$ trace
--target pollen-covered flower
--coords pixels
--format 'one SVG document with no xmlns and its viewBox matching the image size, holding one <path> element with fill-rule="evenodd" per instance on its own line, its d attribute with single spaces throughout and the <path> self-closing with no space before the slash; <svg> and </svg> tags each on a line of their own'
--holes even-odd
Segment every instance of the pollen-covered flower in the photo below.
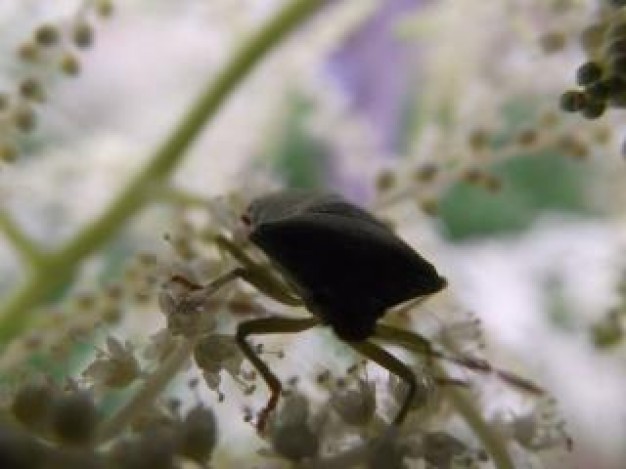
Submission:
<svg viewBox="0 0 626 469">
<path fill-rule="evenodd" d="M 282 406 L 270 422 L 270 439 L 274 452 L 292 461 L 300 461 L 313 458 L 317 455 L 320 444 L 320 435 L 312 426 L 310 419 L 309 403 L 306 397 L 298 393 L 294 393 L 285 398 Z"/>
<path fill-rule="evenodd" d="M 339 388 L 333 393 L 330 399 L 330 403 L 333 408 L 346 423 L 358 426 L 365 426 L 373 416 L 376 410 L 376 392 L 375 383 L 361 379 L 357 379 L 357 389 L 347 388 L 349 389 Z"/>
<path fill-rule="evenodd" d="M 194 336 L 209 332 L 215 328 L 216 322 L 214 315 L 210 314 L 209 308 L 211 304 L 210 292 L 181 276 L 174 276 L 168 280 L 159 293 L 158 297 L 160 309 L 166 317 L 168 330 L 174 335 Z"/>
<path fill-rule="evenodd" d="M 194 349 L 194 359 L 197 365 L 202 371 L 206 382 L 210 389 L 217 390 L 220 384 L 220 374 L 223 369 L 235 379 L 241 374 L 241 366 L 244 358 L 242 353 L 232 336 L 216 334 L 212 334 L 201 338 L 197 343 Z"/>
<path fill-rule="evenodd" d="M 98 352 L 97 357 L 82 373 L 84 377 L 90 379 L 96 386 L 100 387 L 122 388 L 127 386 L 133 382 L 141 373 L 140 366 L 135 355 L 135 351 L 133 345 L 127 341 L 124 344 L 114 337 L 109 335 L 106 340 L 107 350 Z"/>
<path fill-rule="evenodd" d="M 534 407 L 517 415 L 513 414 L 505 415 L 501 414 L 496 416 L 493 422 L 494 427 L 507 434 L 522 446 L 532 451 L 536 452 L 559 447 L 571 450 L 573 444 L 570 436 L 565 429 L 565 423 L 557 411 L 555 401 L 551 398 L 545 398 L 538 401 Z"/>
</svg>

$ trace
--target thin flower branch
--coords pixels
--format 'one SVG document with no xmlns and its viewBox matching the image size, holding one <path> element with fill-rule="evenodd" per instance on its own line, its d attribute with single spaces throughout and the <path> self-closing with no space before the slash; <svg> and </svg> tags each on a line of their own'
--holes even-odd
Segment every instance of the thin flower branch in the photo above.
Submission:
<svg viewBox="0 0 626 469">
<path fill-rule="evenodd" d="M 206 208 L 207 204 L 207 197 L 200 194 L 196 194 L 173 186 L 167 186 L 154 195 L 161 201 L 165 203 L 175 204 L 179 206 Z"/>
<path fill-rule="evenodd" d="M 28 267 L 35 268 L 40 268 L 45 262 L 47 254 L 44 250 L 21 229 L 10 214 L 6 210 L 0 209 L 0 230 L 11 244 L 21 259 Z"/>
<path fill-rule="evenodd" d="M 484 446 L 485 450 L 489 453 L 493 461 L 494 467 L 498 469 L 515 469 L 515 466 L 508 452 L 505 440 L 485 422 L 483 417 L 463 391 L 450 385 L 446 390 L 446 394 L 455 409 L 470 427 L 476 436 Z"/>
<path fill-rule="evenodd" d="M 184 338 L 180 340 L 175 349 L 171 351 L 169 355 L 160 365 L 158 369 L 145 379 L 140 389 L 134 394 L 132 398 L 105 422 L 101 426 L 98 433 L 98 439 L 101 443 L 106 441 L 119 435 L 133 419 L 154 404 L 155 400 L 164 390 L 180 370 L 186 361 L 190 359 L 192 353 L 197 340 Z"/>
</svg>

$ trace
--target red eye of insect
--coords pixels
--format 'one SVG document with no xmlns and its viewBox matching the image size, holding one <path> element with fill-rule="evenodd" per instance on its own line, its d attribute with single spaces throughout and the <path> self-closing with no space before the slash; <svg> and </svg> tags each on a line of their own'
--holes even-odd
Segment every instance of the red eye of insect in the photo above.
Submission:
<svg viewBox="0 0 626 469">
<path fill-rule="evenodd" d="M 251 225 L 251 220 L 248 214 L 246 213 L 244 213 L 240 218 L 244 225 L 249 226 Z"/>
</svg>

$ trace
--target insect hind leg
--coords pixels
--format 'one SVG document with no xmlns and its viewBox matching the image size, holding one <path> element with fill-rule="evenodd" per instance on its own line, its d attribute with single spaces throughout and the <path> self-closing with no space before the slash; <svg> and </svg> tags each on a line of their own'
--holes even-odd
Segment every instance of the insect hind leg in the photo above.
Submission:
<svg viewBox="0 0 626 469">
<path fill-rule="evenodd" d="M 260 413 L 257 423 L 257 430 L 261 433 L 263 432 L 270 414 L 277 406 L 282 386 L 280 381 L 273 373 L 265 362 L 263 362 L 259 356 L 246 340 L 251 335 L 296 333 L 301 332 L 319 324 L 319 319 L 314 317 L 302 318 L 287 318 L 274 316 L 270 317 L 254 319 L 240 323 L 237 328 L 235 339 L 242 352 L 260 374 L 270 390 L 270 397 L 267 403 Z"/>
<path fill-rule="evenodd" d="M 402 379 L 408 386 L 408 390 L 400 409 L 393 422 L 394 425 L 400 425 L 405 419 L 417 390 L 417 381 L 414 373 L 407 365 L 378 345 L 368 341 L 356 342 L 349 343 L 350 346 L 363 355 Z"/>
</svg>

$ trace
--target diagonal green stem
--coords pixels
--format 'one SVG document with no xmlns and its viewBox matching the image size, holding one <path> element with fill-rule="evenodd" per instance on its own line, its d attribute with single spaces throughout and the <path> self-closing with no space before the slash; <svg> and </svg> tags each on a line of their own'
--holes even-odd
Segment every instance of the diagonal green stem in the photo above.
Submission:
<svg viewBox="0 0 626 469">
<path fill-rule="evenodd" d="M 148 376 L 137 393 L 108 420 L 103 423 L 98 432 L 98 439 L 101 444 L 120 434 L 131 421 L 153 405 L 156 398 L 161 394 L 187 361 L 191 358 L 194 348 L 197 342 L 197 338 L 189 339 L 186 338 L 179 341 L 175 348 L 155 372 Z"/>
<path fill-rule="evenodd" d="M 459 413 L 483 445 L 485 449 L 490 455 L 492 459 L 494 467 L 498 469 L 516 469 L 513 461 L 508 451 L 506 439 L 495 429 L 489 426 L 472 401 L 462 390 L 458 389 L 454 386 L 448 386 L 446 389 L 446 394 L 453 405 L 455 410 Z"/>
<path fill-rule="evenodd" d="M 231 93 L 270 50 L 277 45 L 293 30 L 328 2 L 320 0 L 295 0 L 289 4 L 255 34 L 246 41 L 232 59 L 217 76 L 213 78 L 170 135 L 156 151 L 145 167 L 130 181 L 101 216 L 86 227 L 57 252 L 50 255 L 43 264 L 26 279 L 0 310 L 0 347 L 19 334 L 26 328 L 33 314 L 34 308 L 47 300 L 59 289 L 70 282 L 81 262 L 107 242 L 136 214 L 152 200 L 152 189 L 163 185 L 183 158 L 186 151 L 194 141 L 208 121 L 216 115 L 218 110 Z"/>
<path fill-rule="evenodd" d="M 21 228 L 10 215 L 9 213 L 0 208 L 0 231 L 12 245 L 15 250 L 20 256 L 26 265 L 31 268 L 36 268 L 44 259 L 47 254 L 33 239 L 29 238 L 25 232 Z"/>
</svg>

